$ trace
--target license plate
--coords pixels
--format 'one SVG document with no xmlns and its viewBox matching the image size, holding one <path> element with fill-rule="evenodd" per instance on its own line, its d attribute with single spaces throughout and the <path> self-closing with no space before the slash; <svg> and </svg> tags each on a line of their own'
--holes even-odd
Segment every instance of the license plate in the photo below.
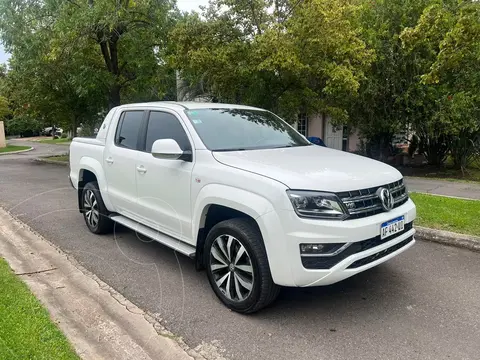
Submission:
<svg viewBox="0 0 480 360">
<path fill-rule="evenodd" d="M 401 217 L 396 218 L 382 224 L 381 225 L 381 235 L 380 233 L 381 239 L 382 239 L 386 238 L 400 232 L 404 230 L 405 221 L 405 217 L 401 215 Z"/>
</svg>

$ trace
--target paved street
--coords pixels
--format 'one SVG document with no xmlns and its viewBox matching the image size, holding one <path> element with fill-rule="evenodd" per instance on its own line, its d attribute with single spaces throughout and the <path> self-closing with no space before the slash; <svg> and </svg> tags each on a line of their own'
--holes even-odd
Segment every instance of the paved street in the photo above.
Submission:
<svg viewBox="0 0 480 360">
<path fill-rule="evenodd" d="M 13 139 L 8 141 L 10 145 L 27 146 L 34 147 L 34 150 L 31 151 L 13 154 L 6 154 L 0 155 L 0 161 L 4 160 L 11 159 L 33 159 L 38 157 L 47 156 L 51 156 L 60 155 L 68 153 L 69 147 L 65 145 L 49 144 L 44 144 L 37 142 L 21 140 L 22 139 Z M 0 162 L 0 167 L 2 163 Z"/>
<path fill-rule="evenodd" d="M 480 183 L 455 181 L 439 180 L 426 179 L 413 177 L 405 177 L 405 181 L 408 187 L 409 191 L 412 191 L 440 195 L 457 197 L 480 200 Z"/>
<path fill-rule="evenodd" d="M 213 343 L 224 351 L 223 356 L 237 360 L 348 359 L 436 359 L 479 359 L 480 350 L 480 254 L 430 243 L 418 242 L 412 249 L 387 263 L 334 286 L 306 289 L 284 289 L 278 301 L 272 307 L 252 316 L 242 316 L 227 310 L 216 298 L 210 288 L 204 272 L 195 272 L 192 261 L 156 243 L 151 242 L 124 229 L 118 229 L 115 236 L 96 236 L 89 233 L 76 207 L 76 196 L 67 179 L 67 168 L 34 162 L 28 157 L 9 158 L 0 156 L 0 205 L 15 214 L 39 233 L 73 256 L 83 265 L 140 307 L 160 314 L 167 328 L 183 338 L 192 348 L 204 342 Z"/>
</svg>

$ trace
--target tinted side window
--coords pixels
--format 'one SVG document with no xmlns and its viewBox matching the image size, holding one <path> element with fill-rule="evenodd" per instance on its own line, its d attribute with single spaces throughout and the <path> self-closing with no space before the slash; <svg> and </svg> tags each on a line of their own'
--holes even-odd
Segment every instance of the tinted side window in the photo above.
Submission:
<svg viewBox="0 0 480 360">
<path fill-rule="evenodd" d="M 118 124 L 117 129 L 115 140 L 115 145 L 122 147 L 136 150 L 140 129 L 142 125 L 142 121 L 144 112 L 142 111 L 126 111 Z"/>
<path fill-rule="evenodd" d="M 191 146 L 184 129 L 177 118 L 172 114 L 160 112 L 151 112 L 150 114 L 147 131 L 146 142 L 146 151 L 151 153 L 152 146 L 155 141 L 159 139 L 174 139 L 179 145 L 182 150 L 191 150 Z"/>
</svg>

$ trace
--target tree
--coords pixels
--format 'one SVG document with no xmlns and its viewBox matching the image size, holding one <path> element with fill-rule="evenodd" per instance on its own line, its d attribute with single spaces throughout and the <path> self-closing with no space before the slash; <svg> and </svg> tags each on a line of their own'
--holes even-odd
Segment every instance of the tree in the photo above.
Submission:
<svg viewBox="0 0 480 360">
<path fill-rule="evenodd" d="M 186 16 L 178 25 L 172 35 L 174 47 L 171 58 L 173 65 L 180 70 L 183 78 L 195 88 L 199 83 L 209 95 L 222 101 L 250 104 L 273 110 L 290 119 L 300 111 L 311 112 L 323 111 L 343 121 L 348 115 L 342 108 L 348 98 L 355 95 L 364 76 L 364 70 L 371 60 L 371 53 L 359 37 L 357 23 L 359 7 L 353 1 L 333 0 L 288 1 L 250 0 L 215 0 L 203 12 L 203 18 L 196 14 Z"/>
<path fill-rule="evenodd" d="M 422 139 L 430 163 L 441 164 L 449 151 L 453 155 L 455 166 L 465 169 L 469 158 L 475 151 L 480 133 L 480 96 L 478 92 L 480 77 L 478 70 L 478 59 L 480 55 L 480 4 L 475 1 L 449 2 L 436 2 L 426 8 L 415 27 L 407 29 L 402 33 L 402 39 L 407 51 L 417 59 L 418 67 L 417 83 L 411 87 L 408 95 L 412 102 L 418 102 L 419 94 L 426 94 L 429 100 L 422 103 L 424 109 L 428 109 L 427 117 L 412 117 L 414 127 Z"/>
<path fill-rule="evenodd" d="M 12 135 L 20 135 L 21 137 L 25 137 L 34 136 L 39 134 L 42 128 L 42 123 L 33 117 L 27 114 L 22 114 L 14 116 L 14 117 L 5 121 L 5 129 L 7 134 Z"/>
<path fill-rule="evenodd" d="M 3 96 L 0 95 L 0 121 L 1 121 L 5 120 L 6 116 L 10 114 L 9 104 L 8 99 Z"/>
<path fill-rule="evenodd" d="M 349 123 L 351 127 L 357 128 L 366 141 L 368 155 L 374 157 L 382 159 L 391 152 L 391 143 L 393 135 L 399 131 L 408 129 L 412 112 L 407 107 L 405 95 L 412 84 L 416 82 L 415 76 L 418 72 L 418 64 L 414 56 L 406 52 L 402 47 L 400 35 L 405 28 L 416 24 L 429 0 L 406 1 L 402 0 L 362 0 L 361 22 L 362 36 L 368 47 L 374 50 L 375 58 L 371 65 L 365 72 L 365 77 L 361 82 L 357 97 L 346 107 L 351 115 Z"/>
<path fill-rule="evenodd" d="M 163 51 L 167 44 L 167 35 L 177 16 L 172 0 L 149 0 L 125 1 L 90 0 L 86 1 L 66 1 L 58 10 L 58 16 L 54 29 L 60 48 L 70 48 L 72 52 L 90 51 L 90 47 L 94 45 L 103 61 L 102 77 L 107 89 L 109 109 L 120 104 L 122 96 L 139 100 L 163 97 L 167 89 L 162 87 L 160 79 L 169 76 L 172 80 L 167 84 L 172 85 L 174 73 L 163 66 Z M 83 42 L 78 42 L 79 36 L 83 38 Z"/>
<path fill-rule="evenodd" d="M 8 99 L 4 96 L 5 94 L 5 86 L 6 70 L 5 66 L 1 65 L 0 66 L 0 121 L 3 121 L 11 112 Z"/>
<path fill-rule="evenodd" d="M 144 0 L 130 1 L 90 0 L 66 1 L 46 0 L 38 3 L 25 0 L 14 0 L 0 3 L 0 31 L 7 50 L 12 54 L 9 73 L 11 98 L 20 113 L 27 112 L 52 123 L 65 124 L 75 132 L 79 122 L 87 122 L 97 114 L 123 102 L 153 100 L 174 96 L 174 72 L 164 61 L 164 51 L 167 44 L 167 34 L 178 14 L 170 0 Z"/>
</svg>

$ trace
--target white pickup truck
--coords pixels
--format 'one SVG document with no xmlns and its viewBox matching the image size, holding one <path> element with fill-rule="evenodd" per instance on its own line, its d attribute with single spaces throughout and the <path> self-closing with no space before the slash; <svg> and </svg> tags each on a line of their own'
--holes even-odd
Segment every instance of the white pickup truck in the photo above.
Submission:
<svg viewBox="0 0 480 360">
<path fill-rule="evenodd" d="M 265 307 L 275 299 L 281 286 L 309 287 L 335 283 L 382 263 L 408 249 L 415 243 L 413 223 L 417 210 L 409 197 L 401 175 L 396 169 L 374 160 L 312 144 L 292 127 L 271 112 L 247 106 L 200 103 L 157 102 L 118 106 L 108 113 L 95 138 L 74 138 L 70 147 L 70 180 L 78 195 L 78 206 L 90 231 L 99 234 L 111 231 L 114 223 L 119 223 L 194 259 L 198 269 L 205 269 L 214 292 L 225 305 L 238 312 L 251 313 Z"/>
</svg>

